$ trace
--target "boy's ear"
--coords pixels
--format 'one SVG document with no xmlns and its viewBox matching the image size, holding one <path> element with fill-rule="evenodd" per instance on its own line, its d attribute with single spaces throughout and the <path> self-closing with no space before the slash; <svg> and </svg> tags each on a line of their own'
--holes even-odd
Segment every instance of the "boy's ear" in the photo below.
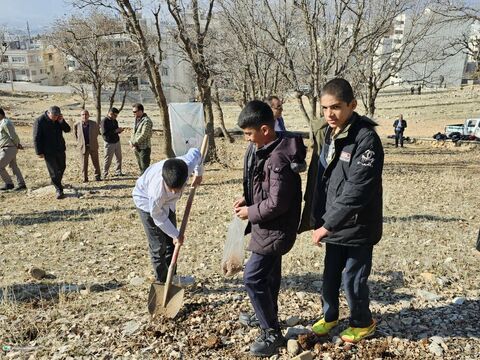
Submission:
<svg viewBox="0 0 480 360">
<path fill-rule="evenodd" d="M 261 134 L 265 136 L 265 135 L 269 134 L 272 130 L 272 128 L 268 127 L 270 126 L 263 124 L 265 125 L 261 125 L 260 130 Z"/>
<path fill-rule="evenodd" d="M 357 104 L 358 104 L 356 99 L 353 99 L 350 104 L 352 110 L 355 110 L 357 106 Z"/>
</svg>

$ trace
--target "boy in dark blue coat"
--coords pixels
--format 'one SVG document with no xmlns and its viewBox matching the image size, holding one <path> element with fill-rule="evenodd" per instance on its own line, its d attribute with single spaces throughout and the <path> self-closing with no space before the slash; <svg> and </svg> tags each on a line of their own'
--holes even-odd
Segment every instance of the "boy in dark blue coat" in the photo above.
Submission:
<svg viewBox="0 0 480 360">
<path fill-rule="evenodd" d="M 259 101 L 250 101 L 240 113 L 238 124 L 243 130 L 246 139 L 252 143 L 247 151 L 245 158 L 244 183 L 244 197 L 234 203 L 235 214 L 242 219 L 248 219 L 251 238 L 248 248 L 252 253 L 245 267 L 244 274 L 244 283 L 255 313 L 252 319 L 258 319 L 262 334 L 250 345 L 251 354 L 257 356 L 270 356 L 277 352 L 278 348 L 285 345 L 285 340 L 281 332 L 278 320 L 278 306 L 277 302 L 281 279 L 281 258 L 294 246 L 301 210 L 301 180 L 298 172 L 305 158 L 306 149 L 301 138 L 289 133 L 275 132 L 273 112 L 266 103 Z"/>
<path fill-rule="evenodd" d="M 322 295 L 324 316 L 311 329 L 318 335 L 327 335 L 330 330 L 338 324 L 339 312 L 339 291 L 343 276 L 345 292 L 350 311 L 349 327 L 340 334 L 343 341 L 354 343 L 374 334 L 376 327 L 369 306 L 369 289 L 367 283 L 371 269 L 373 247 L 382 237 L 382 173 L 384 158 L 383 148 L 380 139 L 374 129 L 376 125 L 370 118 L 360 116 L 354 111 L 357 105 L 351 85 L 346 80 L 338 78 L 327 82 L 322 90 L 321 103 L 325 119 L 328 125 L 325 130 L 325 139 L 320 157 L 318 185 L 314 195 L 314 210 L 315 229 L 311 240 L 318 246 L 326 242 Z"/>
</svg>

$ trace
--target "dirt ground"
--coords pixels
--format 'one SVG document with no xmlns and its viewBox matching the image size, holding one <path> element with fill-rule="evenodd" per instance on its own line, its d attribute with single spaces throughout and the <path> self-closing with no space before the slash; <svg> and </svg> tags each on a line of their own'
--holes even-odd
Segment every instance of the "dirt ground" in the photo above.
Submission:
<svg viewBox="0 0 480 360">
<path fill-rule="evenodd" d="M 128 133 L 121 136 L 126 177 L 83 184 L 72 134 L 67 134 L 67 168 L 64 179 L 68 197 L 58 202 L 50 190 L 45 162 L 35 156 L 31 138 L 31 122 L 50 105 L 59 104 L 67 120 L 79 119 L 78 99 L 62 94 L 4 94 L 0 96 L 0 105 L 18 125 L 17 130 L 26 149 L 18 154 L 18 162 L 30 191 L 0 193 L 0 346 L 6 346 L 0 357 L 27 359 L 117 359 L 248 359 L 248 346 L 259 330 L 242 328 L 236 321 L 240 310 L 249 310 L 249 303 L 239 274 L 231 278 L 221 277 L 220 264 L 227 227 L 232 218 L 231 203 L 241 194 L 242 156 L 247 144 L 238 136 L 234 144 L 216 139 L 223 164 L 207 165 L 203 184 L 198 188 L 179 261 L 179 274 L 195 276 L 195 284 L 186 289 L 184 306 L 175 320 L 151 319 L 146 306 L 152 274 L 145 236 L 130 196 L 137 174 L 136 162 L 128 146 Z M 480 359 L 480 290 L 479 253 L 473 248 L 480 225 L 479 209 L 480 151 L 479 146 L 443 144 L 419 141 L 397 150 L 390 136 L 394 118 L 401 112 L 409 123 L 405 136 L 418 138 L 431 136 L 447 125 L 478 114 L 480 88 L 466 88 L 416 95 L 383 96 L 379 99 L 377 119 L 385 149 L 384 190 L 384 236 L 374 251 L 374 264 L 370 279 L 371 307 L 378 324 L 376 336 L 355 346 L 337 344 L 335 338 L 315 339 L 300 336 L 299 345 L 319 359 L 434 359 Z M 279 302 L 279 310 L 285 333 L 308 329 L 321 315 L 320 296 L 324 250 L 311 244 L 310 233 L 303 233 L 283 262 L 283 279 Z M 285 120 L 289 130 L 307 130 L 290 99 L 285 106 Z M 240 109 L 235 105 L 225 105 L 227 128 L 233 127 Z M 152 161 L 161 161 L 161 135 L 156 133 L 153 139 Z M 47 270 L 47 278 L 39 281 L 31 278 L 27 271 L 32 265 Z M 341 296 L 341 325 L 335 335 L 347 324 L 348 306 Z M 120 115 L 121 123 L 127 125 L 131 122 L 129 107 Z M 186 195 L 179 201 L 177 218 L 181 218 L 186 199 Z M 157 112 L 152 104 L 145 109 L 155 119 Z M 293 356 L 282 350 L 277 359 L 288 359 Z"/>
</svg>

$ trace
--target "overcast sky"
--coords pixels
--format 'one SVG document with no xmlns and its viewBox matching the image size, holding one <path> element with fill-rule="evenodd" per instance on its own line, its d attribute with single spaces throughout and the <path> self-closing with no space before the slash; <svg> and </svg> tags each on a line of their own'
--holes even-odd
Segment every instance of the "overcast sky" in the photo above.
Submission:
<svg viewBox="0 0 480 360">
<path fill-rule="evenodd" d="M 62 17 L 71 13 L 73 8 L 64 0 L 0 0 L 0 25 L 10 28 L 26 30 L 26 23 L 29 22 L 30 28 L 34 33 L 48 26 L 54 19 Z"/>
</svg>

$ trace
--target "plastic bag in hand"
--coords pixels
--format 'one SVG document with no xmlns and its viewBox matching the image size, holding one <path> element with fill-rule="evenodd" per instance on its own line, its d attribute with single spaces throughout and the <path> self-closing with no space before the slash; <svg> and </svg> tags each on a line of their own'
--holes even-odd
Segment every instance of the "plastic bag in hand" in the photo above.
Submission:
<svg viewBox="0 0 480 360">
<path fill-rule="evenodd" d="M 247 223 L 236 216 L 235 216 L 229 225 L 227 235 L 227 239 L 225 244 L 221 266 L 222 270 L 224 276 L 232 276 L 242 270 L 245 255 L 244 246 L 244 234 Z"/>
</svg>

